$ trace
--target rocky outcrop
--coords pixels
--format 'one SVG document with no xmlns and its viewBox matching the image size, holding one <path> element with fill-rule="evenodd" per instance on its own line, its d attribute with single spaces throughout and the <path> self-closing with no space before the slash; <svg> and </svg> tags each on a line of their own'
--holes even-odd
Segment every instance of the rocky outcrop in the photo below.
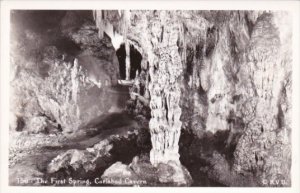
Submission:
<svg viewBox="0 0 300 193">
<path fill-rule="evenodd" d="M 92 148 L 88 148 L 85 150 L 79 150 L 73 149 L 69 150 L 53 159 L 49 165 L 48 164 L 47 171 L 49 173 L 53 173 L 58 171 L 62 169 L 67 169 L 70 167 L 74 170 L 76 170 L 82 168 L 87 172 L 91 170 L 95 170 L 96 166 L 96 162 L 99 158 L 104 160 L 108 158 L 107 157 L 111 156 L 109 152 L 112 148 L 113 147 L 109 140 L 105 140 L 95 144 Z"/>
<path fill-rule="evenodd" d="M 106 170 L 105 171 L 103 175 L 101 177 L 103 180 L 104 181 L 111 184 L 124 186 L 125 185 L 132 185 L 130 184 L 129 183 L 129 181 L 137 180 L 138 178 L 134 173 L 134 172 L 130 170 L 130 169 L 127 165 L 123 164 L 120 162 L 116 162 Z M 127 182 L 128 184 L 126 184 L 126 180 Z"/>
<path fill-rule="evenodd" d="M 118 161 L 122 160 L 126 162 L 127 159 L 131 160 L 133 156 L 139 152 L 139 148 L 134 149 L 134 147 L 138 147 L 142 144 L 138 142 L 140 140 L 138 136 L 140 130 L 134 129 L 134 130 L 125 132 L 121 135 L 117 134 L 111 135 L 103 140 L 99 142 L 87 139 L 94 144 L 83 149 L 85 142 L 81 142 L 74 144 L 69 144 L 57 148 L 62 149 L 67 149 L 66 151 L 61 153 L 57 156 L 47 163 L 45 178 L 49 179 L 53 177 L 64 179 L 65 177 L 70 175 L 75 176 L 79 176 L 85 179 L 89 179 L 91 183 L 89 185 L 96 186 L 101 186 L 106 185 L 111 183 L 104 182 L 100 184 L 100 182 L 96 182 L 94 178 L 99 178 L 100 181 L 99 175 L 105 176 L 106 174 L 112 177 L 115 173 L 119 173 L 115 169 L 106 171 L 106 169 L 110 167 L 115 168 L 121 164 L 114 164 L 115 162 L 119 163 Z M 127 172 L 122 170 L 122 173 Z M 124 168 L 122 167 L 119 171 Z"/>
<path fill-rule="evenodd" d="M 142 155 L 140 157 L 136 156 L 129 165 L 123 164 L 121 162 L 117 162 L 108 168 L 101 177 L 104 182 L 108 184 L 116 185 L 121 186 L 168 186 L 190 186 L 193 182 L 186 168 L 179 164 L 179 165 L 175 162 L 171 161 L 166 164 L 164 163 L 159 163 L 156 168 L 151 163 L 149 157 Z"/>
</svg>

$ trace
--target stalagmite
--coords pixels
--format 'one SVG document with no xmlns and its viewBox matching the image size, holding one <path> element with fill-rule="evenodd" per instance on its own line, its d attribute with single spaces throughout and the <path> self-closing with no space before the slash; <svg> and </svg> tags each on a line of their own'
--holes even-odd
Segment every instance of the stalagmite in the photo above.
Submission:
<svg viewBox="0 0 300 193">
<path fill-rule="evenodd" d="M 128 41 L 125 42 L 126 58 L 125 62 L 126 66 L 126 80 L 130 80 L 130 69 L 131 71 L 130 62 L 130 45 Z"/>
<path fill-rule="evenodd" d="M 77 102 L 78 86 L 79 82 L 78 84 L 78 68 L 79 68 L 78 64 L 78 60 L 79 59 L 75 58 L 73 66 L 71 73 L 72 87 L 72 97 L 73 101 Z"/>
<path fill-rule="evenodd" d="M 181 109 L 179 106 L 179 102 L 181 95 L 179 84 L 180 79 L 182 75 L 182 65 L 177 45 L 179 26 L 172 18 L 168 18 L 168 15 L 161 11 L 161 20 L 166 20 L 165 22 L 161 21 L 153 24 L 152 33 L 154 36 L 151 41 L 155 47 L 152 49 L 158 51 L 157 55 L 154 55 L 155 60 L 150 63 L 150 74 L 151 80 L 149 85 L 149 89 L 151 98 L 150 103 L 151 113 L 152 117 L 149 124 L 151 135 L 152 145 L 153 147 L 150 153 L 150 160 L 153 165 L 156 165 L 160 163 L 168 163 L 169 161 L 173 161 L 180 165 L 179 156 L 179 146 L 178 146 L 182 121 L 179 120 L 181 113 Z"/>
</svg>

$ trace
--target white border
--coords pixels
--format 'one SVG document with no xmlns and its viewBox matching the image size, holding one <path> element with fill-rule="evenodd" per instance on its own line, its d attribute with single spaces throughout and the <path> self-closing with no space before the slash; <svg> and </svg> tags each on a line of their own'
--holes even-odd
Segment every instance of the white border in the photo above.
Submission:
<svg viewBox="0 0 300 193">
<path fill-rule="evenodd" d="M 195 192 L 205 192 L 212 193 L 218 191 L 234 193 L 237 192 L 247 192 L 260 191 L 276 193 L 289 192 L 300 192 L 299 165 L 299 149 L 300 145 L 299 134 L 299 118 L 300 112 L 299 97 L 299 81 L 300 77 L 299 56 L 299 15 L 300 1 L 182 1 L 146 1 L 142 0 L 136 1 L 122 1 L 118 0 L 106 1 L 98 1 L 94 0 L 84 1 L 70 1 L 62 0 L 58 1 L 50 0 L 46 1 L 28 0 L 18 1 L 10 0 L 2 1 L 1 6 L 1 57 L 0 74 L 1 72 L 0 97 L 1 101 L 0 106 L 1 111 L 0 122 L 1 142 L 0 181 L 0 192 L 20 192 L 24 193 L 41 192 L 51 192 L 55 191 L 64 192 L 81 192 L 85 191 L 92 192 L 114 192 L 118 191 L 127 192 L 137 192 L 141 191 L 146 192 L 161 191 L 186 192 L 184 191 Z M 196 188 L 192 187 L 186 188 L 144 188 L 90 187 L 66 187 L 62 188 L 58 187 L 12 187 L 8 186 L 8 146 L 9 94 L 9 38 L 10 10 L 13 9 L 75 9 L 73 10 L 82 9 L 90 10 L 93 9 L 169 9 L 174 10 L 178 9 L 189 10 L 277 10 L 287 10 L 293 12 L 293 101 L 292 146 L 292 188 L 201 188 L 203 187 Z"/>
</svg>

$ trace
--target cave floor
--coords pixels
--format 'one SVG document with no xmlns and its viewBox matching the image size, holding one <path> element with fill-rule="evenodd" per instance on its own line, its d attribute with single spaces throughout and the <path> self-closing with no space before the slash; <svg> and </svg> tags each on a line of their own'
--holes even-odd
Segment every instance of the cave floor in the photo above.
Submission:
<svg viewBox="0 0 300 193">
<path fill-rule="evenodd" d="M 46 171 L 47 166 L 53 158 L 66 151 L 72 149 L 82 150 L 92 146 L 112 135 L 118 135 L 122 136 L 128 132 L 133 131 L 138 127 L 137 123 L 124 113 L 111 113 L 96 118 L 87 125 L 74 133 L 69 134 L 45 135 L 47 134 L 30 134 L 20 133 L 9 135 L 14 139 L 10 148 L 9 157 L 10 157 L 9 164 L 10 164 L 9 171 L 9 181 L 10 185 L 34 185 L 36 184 L 24 182 L 27 180 L 25 179 L 40 178 L 44 178 L 47 172 Z M 128 160 L 125 156 L 123 160 Z M 133 156 L 132 156 L 128 159 L 131 160 Z M 101 174 L 99 174 L 101 178 Z"/>
<path fill-rule="evenodd" d="M 120 161 L 125 164 L 129 164 L 134 156 L 141 156 L 141 151 L 135 142 L 116 144 L 115 150 L 110 152 L 113 156 L 108 165 L 102 166 L 98 168 L 95 171 L 86 173 L 82 172 L 59 171 L 54 175 L 47 173 L 47 167 L 53 159 L 69 150 L 84 150 L 93 146 L 101 141 L 107 139 L 111 136 L 123 136 L 127 133 L 139 129 L 139 123 L 126 113 L 122 112 L 123 113 L 111 113 L 100 116 L 92 120 L 87 124 L 83 126 L 77 131 L 73 133 L 43 134 L 28 134 L 21 132 L 10 135 L 14 141 L 12 140 L 9 155 L 10 159 L 9 176 L 9 184 L 15 186 L 22 186 L 26 185 L 31 186 L 38 186 L 43 185 L 48 186 L 52 184 L 48 182 L 42 183 L 26 182 L 26 179 L 31 179 L 38 178 L 43 179 L 60 178 L 91 179 L 100 178 L 104 171 L 115 162 Z M 183 164 L 188 170 L 193 178 L 193 182 L 192 186 L 203 187 L 211 186 L 215 187 L 226 186 L 208 178 L 207 173 L 201 171 L 201 167 L 205 167 L 205 163 L 202 162 L 198 155 L 189 155 L 181 152 L 182 156 L 181 160 Z M 96 184 L 91 184 L 91 186 L 108 186 L 110 185 Z M 144 151 L 143 153 L 148 153 Z"/>
</svg>

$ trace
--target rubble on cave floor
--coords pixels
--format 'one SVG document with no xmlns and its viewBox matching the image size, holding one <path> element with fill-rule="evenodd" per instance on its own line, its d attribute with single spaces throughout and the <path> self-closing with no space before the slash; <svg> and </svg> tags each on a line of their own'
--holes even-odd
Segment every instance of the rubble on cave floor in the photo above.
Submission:
<svg viewBox="0 0 300 193">
<path fill-rule="evenodd" d="M 100 175 L 104 170 L 116 161 L 121 161 L 126 163 L 131 161 L 134 156 L 144 151 L 149 151 L 149 143 L 148 138 L 142 137 L 145 135 L 143 129 L 137 126 L 132 125 L 128 125 L 127 128 L 123 127 L 119 128 L 117 123 L 116 128 L 105 128 L 110 131 L 106 133 L 104 128 L 98 126 L 99 130 L 95 132 L 94 127 L 88 127 L 76 133 L 65 136 L 61 135 L 56 136 L 47 135 L 43 134 L 43 138 L 39 138 L 35 133 L 31 140 L 29 140 L 28 134 L 22 133 L 18 139 L 15 134 L 13 139 L 18 140 L 10 150 L 11 159 L 10 174 L 10 185 L 18 185 L 16 177 L 21 178 L 25 176 L 32 178 L 40 177 L 46 179 L 50 179 L 54 177 L 59 178 L 65 178 L 70 175 L 74 177 L 78 176 L 86 178 L 93 178 Z M 95 126 L 95 120 L 91 125 Z M 31 183 L 27 185 L 35 185 L 37 184 Z M 16 146 L 20 148 L 15 150 Z M 24 173 L 25 169 L 29 171 Z M 91 130 L 91 132 L 86 131 Z"/>
<path fill-rule="evenodd" d="M 167 164 L 161 163 L 156 167 L 152 165 L 150 161 L 149 154 L 142 154 L 134 157 L 129 165 L 123 164 L 121 162 L 117 162 L 112 165 L 107 169 L 106 169 L 101 177 L 102 180 L 108 184 L 119 186 L 180 186 L 189 186 L 194 182 L 190 175 L 187 169 L 183 166 L 171 161 Z"/>
</svg>

